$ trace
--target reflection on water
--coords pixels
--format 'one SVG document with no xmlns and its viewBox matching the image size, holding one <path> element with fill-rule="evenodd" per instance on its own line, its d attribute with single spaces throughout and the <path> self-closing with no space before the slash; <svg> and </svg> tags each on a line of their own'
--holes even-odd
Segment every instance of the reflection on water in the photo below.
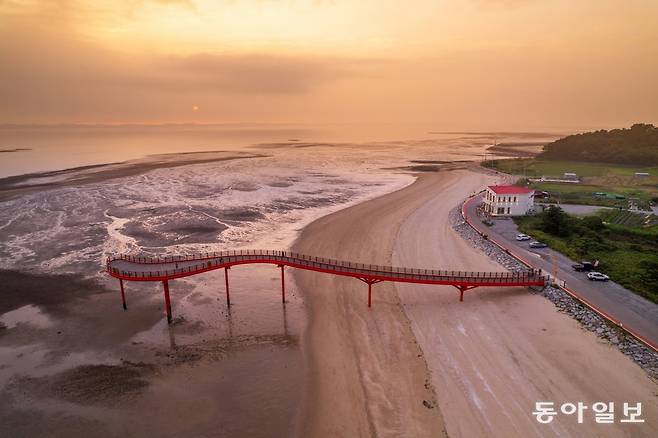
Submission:
<svg viewBox="0 0 658 438">
<path fill-rule="evenodd" d="M 152 130 L 89 130 L 32 133 L 1 131 L 3 146 L 34 147 L 30 154 L 10 153 L 0 167 L 0 175 L 35 170 L 40 166 L 71 167 L 75 165 L 125 160 L 149 153 L 236 147 L 250 143 L 270 143 L 263 157 L 154 170 L 144 174 L 37 193 L 3 203 L 0 213 L 0 268 L 45 274 L 68 272 L 96 280 L 114 291 L 117 285 L 102 273 L 105 256 L 115 252 L 152 255 L 184 254 L 246 248 L 287 249 L 304 225 L 324 214 L 411 184 L 413 177 L 402 169 L 414 160 L 439 161 L 477 158 L 490 141 L 490 136 L 435 135 L 421 140 L 289 146 L 286 138 L 305 138 L 311 131 L 295 129 L 229 130 L 216 128 Z M 212 431 L 228 436 L 289 436 L 300 401 L 304 372 L 300 341 L 305 325 L 304 303 L 290 274 L 286 276 L 286 305 L 281 304 L 280 271 L 275 265 L 236 266 L 230 271 L 231 307 L 226 305 L 222 270 L 170 282 L 174 324 L 168 325 L 162 315 L 161 283 L 125 283 L 129 309 L 121 312 L 118 294 L 90 294 L 83 306 L 55 315 L 43 314 L 37 306 L 27 306 L 5 313 L 0 319 L 5 327 L 0 334 L 1 376 L 6 380 L 18 376 L 50 375 L 83 364 L 156 364 L 159 372 L 148 376 L 148 388 L 128 406 L 114 402 L 128 433 L 139 435 L 202 435 Z M 70 337 L 83 327 L 92 327 L 100 321 L 112 327 L 97 335 L 108 337 L 121 330 L 121 342 L 86 345 L 53 342 L 52 330 L 64 324 Z M 87 415 L 72 404 L 70 416 Z M 147 430 L 143 417 L 155 419 Z M 105 425 L 114 423 L 109 418 L 101 418 Z M 46 158 L 29 163 L 37 155 Z M 80 350 L 70 354 L 71 345 Z M 195 421 L 175 421 L 184 417 Z"/>
<path fill-rule="evenodd" d="M 141 158 L 147 155 L 201 151 L 232 150 L 245 147 L 255 143 L 266 142 L 276 139 L 283 141 L 290 137 L 310 135 L 310 129 L 282 126 L 230 126 L 216 125 L 214 126 L 103 126 L 73 127 L 0 127 L 0 150 L 20 148 L 25 150 L 2 154 L 3 163 L 0 167 L 0 177 L 83 166 L 118 162 Z"/>
<path fill-rule="evenodd" d="M 471 145 L 492 144 L 494 137 L 499 143 L 509 139 L 515 141 L 553 139 L 556 134 L 544 133 L 438 133 L 435 125 L 425 124 L 326 124 L 322 125 L 266 124 L 226 124 L 222 125 L 187 125 L 49 126 L 0 126 L 0 150 L 11 151 L 2 153 L 2 162 L 0 166 L 0 177 L 92 165 L 126 161 L 156 154 L 243 149 L 256 145 L 259 149 L 268 150 L 285 147 L 306 148 L 356 142 L 370 144 L 377 142 L 404 144 L 410 140 L 425 139 L 453 141 L 458 138 Z"/>
<path fill-rule="evenodd" d="M 0 315 L 0 324 L 4 325 L 7 330 L 15 327 L 19 324 L 27 324 L 39 328 L 49 328 L 52 324 L 52 320 L 36 306 L 32 305 L 27 305 Z"/>
</svg>

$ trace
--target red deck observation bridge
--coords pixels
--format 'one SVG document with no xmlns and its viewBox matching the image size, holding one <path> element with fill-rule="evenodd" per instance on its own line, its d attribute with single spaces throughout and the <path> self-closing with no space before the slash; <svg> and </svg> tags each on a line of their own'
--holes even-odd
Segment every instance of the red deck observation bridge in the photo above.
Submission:
<svg viewBox="0 0 658 438">
<path fill-rule="evenodd" d="M 190 256 L 171 256 L 160 258 L 141 257 L 129 255 L 118 255 L 107 259 L 106 270 L 109 275 L 119 279 L 123 309 L 127 308 L 123 281 L 157 281 L 163 283 L 165 306 L 168 322 L 171 322 L 172 316 L 169 288 L 169 280 L 186 277 L 224 268 L 226 301 L 230 306 L 229 281 L 228 271 L 232 266 L 246 264 L 273 264 L 281 269 L 281 282 L 282 302 L 285 303 L 285 286 L 284 267 L 289 267 L 342 276 L 353 277 L 368 285 L 368 308 L 372 303 L 372 284 L 385 281 L 454 286 L 459 290 L 461 302 L 465 291 L 478 287 L 543 286 L 547 279 L 539 268 L 520 273 L 500 272 L 478 272 L 435 270 L 385 266 L 357 263 L 312 256 L 287 251 L 267 250 L 241 250 L 209 253 Z"/>
<path fill-rule="evenodd" d="M 500 272 L 445 271 L 430 269 L 404 268 L 389 266 L 369 265 L 306 255 L 287 251 L 261 250 L 242 250 L 240 251 L 225 251 L 186 256 L 173 256 L 157 258 L 120 255 L 108 258 L 106 268 L 109 275 L 119 279 L 123 308 L 127 309 L 123 281 L 161 281 L 163 286 L 167 321 L 171 323 L 171 301 L 169 297 L 169 281 L 223 268 L 226 287 L 226 304 L 231 305 L 231 297 L 229 293 L 228 271 L 231 266 L 264 263 L 275 265 L 281 269 L 281 302 L 286 303 L 286 291 L 284 271 L 285 266 L 353 278 L 363 281 L 368 285 L 368 307 L 372 306 L 372 285 L 384 281 L 395 281 L 404 283 L 435 284 L 454 286 L 459 290 L 459 301 L 464 301 L 464 292 L 477 287 L 508 286 L 543 286 L 547 280 L 540 269 L 530 269 L 522 273 Z"/>
</svg>

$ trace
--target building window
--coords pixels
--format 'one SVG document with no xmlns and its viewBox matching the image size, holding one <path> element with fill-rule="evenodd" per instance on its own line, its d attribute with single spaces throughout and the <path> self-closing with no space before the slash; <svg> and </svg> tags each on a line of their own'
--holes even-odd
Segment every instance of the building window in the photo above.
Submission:
<svg viewBox="0 0 658 438">
<path fill-rule="evenodd" d="M 517 198 L 518 197 L 514 196 L 513 201 L 515 204 L 517 202 Z"/>
<path fill-rule="evenodd" d="M 505 209 L 503 208 L 505 207 L 498 207 L 497 212 L 497 214 L 504 214 Z"/>
<path fill-rule="evenodd" d="M 511 208 L 509 207 L 507 207 L 507 214 L 511 214 L 510 213 Z"/>
</svg>

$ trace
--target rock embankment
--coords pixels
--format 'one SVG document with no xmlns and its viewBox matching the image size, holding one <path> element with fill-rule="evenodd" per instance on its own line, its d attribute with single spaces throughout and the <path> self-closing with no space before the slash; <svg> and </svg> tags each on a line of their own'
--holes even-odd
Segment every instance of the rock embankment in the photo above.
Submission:
<svg viewBox="0 0 658 438">
<path fill-rule="evenodd" d="M 636 339 L 617 326 L 611 323 L 583 304 L 569 295 L 561 289 L 553 286 L 547 286 L 539 291 L 535 291 L 551 301 L 561 312 L 565 313 L 580 322 L 581 326 L 604 340 L 630 358 L 648 373 L 651 378 L 658 379 L 658 353 Z M 460 213 L 460 206 L 451 211 L 450 218 L 451 225 L 460 236 L 481 250 L 488 256 L 511 272 L 521 272 L 527 270 L 527 267 L 497 246 L 483 237 L 464 221 Z"/>
</svg>

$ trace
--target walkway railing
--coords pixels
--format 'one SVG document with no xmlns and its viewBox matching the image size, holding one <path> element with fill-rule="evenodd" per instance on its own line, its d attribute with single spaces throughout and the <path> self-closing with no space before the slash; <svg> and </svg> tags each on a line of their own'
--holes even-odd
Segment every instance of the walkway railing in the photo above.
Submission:
<svg viewBox="0 0 658 438">
<path fill-rule="evenodd" d="M 466 290 L 483 286 L 520 286 L 545 285 L 546 278 L 539 269 L 530 269 L 523 273 L 501 272 L 482 272 L 426 269 L 399 267 L 358 263 L 307 255 L 294 252 L 271 250 L 239 250 L 207 253 L 187 256 L 168 256 L 160 258 L 120 255 L 108 257 L 106 267 L 108 274 L 120 280 L 124 307 L 126 309 L 123 281 L 163 281 L 169 319 L 171 319 L 168 288 L 168 280 L 190 276 L 217 269 L 225 268 L 227 302 L 230 304 L 228 285 L 228 269 L 233 265 L 266 263 L 276 265 L 281 268 L 282 280 L 282 299 L 285 303 L 285 290 L 283 272 L 284 266 L 344 276 L 354 277 L 368 284 L 368 305 L 371 306 L 371 286 L 376 283 L 386 281 L 451 285 L 460 290 L 460 302 Z"/>
<path fill-rule="evenodd" d="M 209 267 L 216 268 L 238 264 L 242 262 L 261 263 L 284 263 L 290 265 L 334 271 L 338 273 L 377 276 L 392 278 L 422 280 L 472 280 L 490 283 L 502 283 L 515 280 L 519 281 L 543 278 L 539 270 L 529 270 L 524 273 L 498 272 L 482 272 L 426 269 L 398 267 L 358 263 L 314 256 L 285 251 L 265 250 L 239 250 L 207 253 L 190 256 L 172 256 L 157 258 L 122 255 L 108 258 L 107 267 L 110 275 L 128 280 L 162 281 L 163 277 L 177 278 L 207 271 Z M 184 265 L 174 269 L 157 269 L 153 266 L 149 269 L 149 265 L 167 266 Z M 119 261 L 128 262 L 120 265 Z M 134 269 L 127 269 L 130 265 Z"/>
</svg>

